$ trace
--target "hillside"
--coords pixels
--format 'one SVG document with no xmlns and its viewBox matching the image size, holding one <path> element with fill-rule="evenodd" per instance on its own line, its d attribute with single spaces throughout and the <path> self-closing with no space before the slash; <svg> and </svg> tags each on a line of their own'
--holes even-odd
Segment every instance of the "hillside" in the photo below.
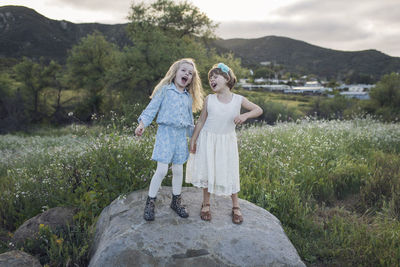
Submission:
<svg viewBox="0 0 400 267">
<path fill-rule="evenodd" d="M 268 61 L 286 66 L 285 70 L 302 74 L 315 74 L 319 76 L 339 78 L 355 73 L 362 74 L 379 78 L 383 74 L 400 71 L 400 58 L 392 57 L 375 50 L 371 50 L 351 52 L 333 50 L 312 45 L 305 42 L 284 37 L 267 36 L 262 38 L 252 39 L 218 39 L 211 43 L 211 47 L 215 47 L 217 51 L 226 52 L 231 51 L 237 56 L 241 58 L 244 65 L 249 67 L 264 61 Z M 56 60 L 62 63 L 66 60 L 68 50 L 82 38 L 96 30 L 104 34 L 108 40 L 117 44 L 121 47 L 130 42 L 126 34 L 125 29 L 126 24 L 109 25 L 94 23 L 77 24 L 66 21 L 59 21 L 46 18 L 34 10 L 21 6 L 1 6 L 0 11 L 0 58 L 20 58 L 24 56 L 36 59 L 43 57 Z"/>
<path fill-rule="evenodd" d="M 267 61 L 283 65 L 290 71 L 295 72 L 312 73 L 321 76 L 336 76 L 347 75 L 355 72 L 374 76 L 378 76 L 395 71 L 400 71 L 400 58 L 392 57 L 375 50 L 370 50 L 351 52 L 333 50 L 312 45 L 305 42 L 284 37 L 272 36 L 267 36 L 262 38 L 252 39 L 232 39 L 226 40 L 220 39 L 215 41 L 214 44 L 219 51 L 230 51 L 240 58 L 245 65 L 252 65 Z"/>
<path fill-rule="evenodd" d="M 124 27 L 126 24 L 107 25 L 95 23 L 76 24 L 66 21 L 51 20 L 41 15 L 32 9 L 20 6 L 4 6 L 0 8 L 0 57 L 10 57 L 19 58 L 23 56 L 34 58 L 44 57 L 54 59 L 61 62 L 65 61 L 67 55 L 67 51 L 82 38 L 96 30 L 102 32 L 108 40 L 116 43 L 122 45 L 128 42 Z"/>
</svg>

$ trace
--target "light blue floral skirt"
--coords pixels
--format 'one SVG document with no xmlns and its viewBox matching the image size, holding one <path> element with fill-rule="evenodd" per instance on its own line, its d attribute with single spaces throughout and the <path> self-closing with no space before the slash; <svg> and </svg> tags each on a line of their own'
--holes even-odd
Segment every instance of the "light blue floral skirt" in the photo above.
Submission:
<svg viewBox="0 0 400 267">
<path fill-rule="evenodd" d="M 152 160 L 167 164 L 169 163 L 178 164 L 183 164 L 187 161 L 189 154 L 187 136 L 187 128 L 179 128 L 162 124 L 159 124 L 156 136 L 156 139 L 152 156 Z"/>
</svg>

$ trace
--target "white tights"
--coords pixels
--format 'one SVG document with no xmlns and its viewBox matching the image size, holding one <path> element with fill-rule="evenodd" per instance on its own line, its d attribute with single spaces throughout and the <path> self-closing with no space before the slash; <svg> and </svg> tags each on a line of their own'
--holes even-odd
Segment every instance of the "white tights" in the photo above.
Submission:
<svg viewBox="0 0 400 267">
<path fill-rule="evenodd" d="M 157 168 L 151 180 L 149 191 L 148 195 L 153 198 L 156 197 L 157 194 L 162 182 L 166 175 L 168 171 L 168 164 L 157 162 Z M 182 185 L 183 179 L 183 164 L 173 164 L 172 167 L 172 172 L 173 176 L 172 181 L 172 190 L 174 195 L 179 195 L 181 192 Z"/>
</svg>

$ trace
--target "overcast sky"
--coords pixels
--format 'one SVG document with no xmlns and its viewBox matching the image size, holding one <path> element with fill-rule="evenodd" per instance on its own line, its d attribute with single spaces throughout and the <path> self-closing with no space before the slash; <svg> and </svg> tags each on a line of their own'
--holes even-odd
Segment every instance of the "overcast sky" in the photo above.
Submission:
<svg viewBox="0 0 400 267">
<path fill-rule="evenodd" d="M 338 50 L 355 51 L 369 49 L 375 49 L 392 56 L 400 57 L 400 0 L 244 0 L 189 0 L 212 20 L 220 23 L 219 27 L 216 32 L 218 36 L 225 39 L 234 38 L 256 38 L 271 35 L 282 36 L 304 41 L 315 45 Z M 77 23 L 88 22 L 95 22 L 111 24 L 127 22 L 130 5 L 138 0 L 1 0 L 0 5 L 23 5 L 34 9 L 49 18 L 59 20 L 65 20 Z"/>
</svg>

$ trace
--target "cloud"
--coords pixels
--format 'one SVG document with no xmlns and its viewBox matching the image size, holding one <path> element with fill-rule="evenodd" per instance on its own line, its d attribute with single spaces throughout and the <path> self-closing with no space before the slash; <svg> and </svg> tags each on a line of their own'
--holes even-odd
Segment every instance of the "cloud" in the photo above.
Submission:
<svg viewBox="0 0 400 267">
<path fill-rule="evenodd" d="M 271 35 L 275 35 L 288 37 L 308 42 L 312 44 L 339 50 L 353 50 L 351 51 L 370 49 L 376 49 L 393 56 L 400 56 L 400 22 L 398 14 L 400 14 L 400 6 L 397 0 L 387 0 L 383 1 L 367 0 L 362 1 L 352 0 L 337 0 L 333 1 L 309 0 L 300 0 L 292 3 L 286 6 L 276 9 L 268 19 L 264 21 L 241 22 L 237 21 L 221 22 L 217 32 L 218 35 L 225 39 L 238 37 L 245 38 L 254 38 Z"/>
<path fill-rule="evenodd" d="M 127 22 L 127 17 L 129 13 L 130 7 L 132 3 L 132 0 L 61 0 L 46 0 L 46 5 L 48 8 L 53 10 L 52 13 L 58 13 L 67 12 L 69 18 L 64 18 L 67 20 L 71 20 L 78 23 L 81 22 L 95 22 L 113 24 L 118 23 L 122 23 Z"/>
<path fill-rule="evenodd" d="M 85 9 L 91 11 L 101 11 L 105 12 L 108 11 L 112 13 L 119 13 L 123 12 L 127 13 L 127 8 L 129 8 L 132 2 L 131 0 L 116 0 L 112 1 L 108 0 L 46 0 L 46 4 L 50 6 L 64 6 L 73 7 L 79 9 Z"/>
</svg>

